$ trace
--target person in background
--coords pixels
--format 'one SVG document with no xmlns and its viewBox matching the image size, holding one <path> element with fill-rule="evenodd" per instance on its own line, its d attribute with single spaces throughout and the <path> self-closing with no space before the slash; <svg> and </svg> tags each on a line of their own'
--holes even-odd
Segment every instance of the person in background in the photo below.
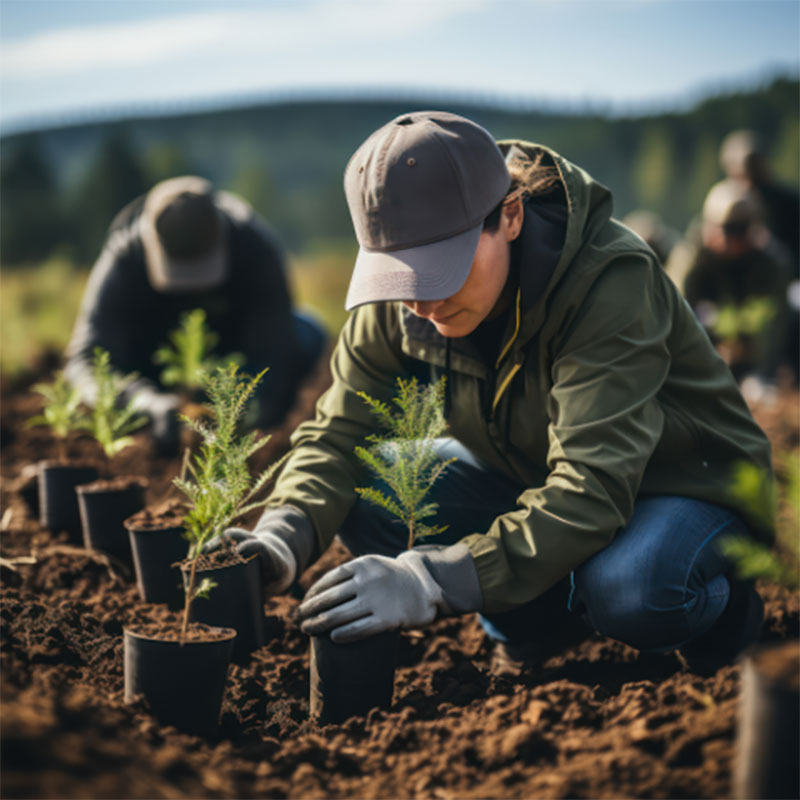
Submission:
<svg viewBox="0 0 800 800">
<path fill-rule="evenodd" d="M 654 212 L 643 209 L 638 209 L 626 215 L 621 222 L 641 237 L 653 250 L 662 266 L 666 264 L 673 247 L 677 244 L 681 237 L 678 231 L 670 227 Z"/>
<path fill-rule="evenodd" d="M 236 352 L 244 356 L 243 370 L 254 375 L 268 366 L 269 370 L 259 388 L 256 425 L 269 428 L 280 423 L 292 404 L 299 384 L 321 357 L 326 337 L 319 323 L 293 309 L 285 273 L 285 258 L 276 238 L 243 199 L 223 191 L 215 191 L 208 181 L 198 176 L 182 176 L 163 181 L 122 209 L 111 223 L 105 244 L 92 270 L 67 352 L 66 375 L 91 405 L 95 390 L 91 367 L 93 352 L 97 345 L 109 351 L 113 368 L 120 373 L 136 372 L 139 376 L 124 393 L 150 418 L 159 453 L 168 456 L 176 454 L 179 442 L 178 397 L 158 382 L 161 369 L 153 363 L 153 354 L 178 325 L 183 312 L 198 308 L 205 309 L 209 328 L 219 336 L 215 351 L 221 356 Z"/>
<path fill-rule="evenodd" d="M 345 194 L 360 247 L 345 303 L 351 312 L 332 358 L 333 385 L 317 404 L 317 415 L 294 432 L 291 453 L 255 530 L 228 529 L 240 552 L 260 556 L 267 594 L 283 593 L 338 534 L 355 558 L 327 573 L 310 588 L 298 610 L 302 631 L 345 644 L 392 628 L 417 628 L 443 616 L 479 612 L 501 666 L 540 663 L 567 630 L 602 633 L 646 651 L 677 649 L 699 669 L 727 662 L 758 637 L 764 606 L 752 583 L 738 580 L 719 543 L 729 533 L 773 538 L 774 514 L 769 441 L 756 425 L 727 367 L 648 246 L 611 216 L 612 195 L 584 171 L 547 147 L 522 141 L 496 142 L 481 126 L 455 114 L 427 111 L 400 115 L 372 134 L 353 155 L 345 171 Z M 354 490 L 372 482 L 353 452 L 375 428 L 375 420 L 359 392 L 391 404 L 398 376 L 434 381 L 446 376 L 444 408 L 450 435 L 436 442 L 439 454 L 458 459 L 433 486 L 428 500 L 439 504 L 436 524 L 449 526 L 436 538 L 406 551 L 403 528 Z M 753 474 L 755 491 L 743 497 L 735 480 L 743 467 Z"/>
<path fill-rule="evenodd" d="M 789 253 L 794 267 L 795 277 L 800 263 L 800 193 L 796 189 L 777 182 L 771 175 L 767 159 L 756 135 L 750 130 L 736 130 L 727 135 L 720 146 L 720 164 L 727 177 L 752 191 L 762 209 L 764 224 Z"/>
<path fill-rule="evenodd" d="M 787 299 L 789 308 L 784 339 L 786 345 L 785 360 L 791 367 L 795 385 L 800 377 L 800 193 L 797 189 L 778 182 L 772 177 L 766 157 L 757 136 L 750 130 L 738 130 L 732 132 L 724 139 L 720 148 L 720 163 L 727 176 L 753 191 L 763 209 L 765 225 L 788 252 L 792 279 L 789 286 Z"/>
<path fill-rule="evenodd" d="M 675 247 L 665 269 L 683 294 L 738 380 L 746 380 L 750 399 L 756 400 L 766 384 L 773 382 L 780 365 L 790 366 L 786 361 L 787 291 L 791 278 L 788 255 L 763 224 L 763 216 L 758 196 L 742 182 L 726 179 L 712 186 L 704 202 L 699 230 L 699 241 L 685 241 Z"/>
</svg>

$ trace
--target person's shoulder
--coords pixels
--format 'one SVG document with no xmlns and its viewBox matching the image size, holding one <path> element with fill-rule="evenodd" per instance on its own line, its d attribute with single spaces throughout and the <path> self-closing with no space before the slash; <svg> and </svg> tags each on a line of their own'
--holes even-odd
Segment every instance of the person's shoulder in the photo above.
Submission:
<svg viewBox="0 0 800 800">
<path fill-rule="evenodd" d="M 217 191 L 216 196 L 216 202 L 219 209 L 228 220 L 232 234 L 237 241 L 242 243 L 249 248 L 262 247 L 272 251 L 281 258 L 283 249 L 277 235 L 269 225 L 253 208 L 247 201 L 235 194 L 225 191 Z"/>
</svg>

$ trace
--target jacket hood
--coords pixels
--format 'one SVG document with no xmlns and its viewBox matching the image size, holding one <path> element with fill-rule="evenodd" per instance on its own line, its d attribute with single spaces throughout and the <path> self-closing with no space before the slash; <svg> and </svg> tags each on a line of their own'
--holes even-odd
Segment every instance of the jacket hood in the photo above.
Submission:
<svg viewBox="0 0 800 800">
<path fill-rule="evenodd" d="M 548 194 L 536 194 L 525 203 L 525 221 L 520 236 L 512 245 L 517 251 L 511 255 L 520 263 L 520 292 L 517 299 L 516 322 L 509 325 L 513 340 L 503 352 L 522 362 L 522 349 L 540 330 L 548 317 L 558 326 L 558 317 L 576 307 L 611 260 L 617 256 L 638 251 L 652 258 L 652 254 L 642 240 L 611 217 L 613 206 L 611 192 L 587 173 L 548 147 L 520 140 L 503 140 L 497 143 L 510 166 L 521 161 L 523 167 L 539 159 L 544 166 L 553 166 L 557 170 L 560 186 Z M 410 355 L 443 367 L 446 362 L 455 369 L 481 378 L 486 376 L 486 369 L 466 337 L 459 339 L 447 339 L 437 332 L 431 323 L 402 307 L 400 313 L 404 333 L 404 350 Z"/>
<path fill-rule="evenodd" d="M 554 193 L 556 199 L 550 200 L 547 195 L 534 200 L 536 214 L 534 219 L 527 219 L 523 231 L 522 252 L 521 289 L 521 320 L 516 345 L 521 346 L 540 330 L 553 296 L 569 271 L 571 291 L 583 283 L 587 289 L 615 253 L 647 248 L 620 224 L 615 222 L 616 236 L 607 236 L 613 210 L 613 201 L 610 191 L 586 172 L 546 146 L 519 140 L 503 140 L 497 143 L 510 166 L 515 163 L 529 164 L 540 158 L 544 165 L 553 165 L 558 172 L 562 190 Z M 554 263 L 547 263 L 547 251 L 553 251 L 555 233 L 561 236 L 560 250 Z M 577 264 L 577 256 L 588 249 L 597 249 L 596 257 L 582 260 Z M 541 285 L 544 272 L 546 276 L 545 285 Z"/>
</svg>

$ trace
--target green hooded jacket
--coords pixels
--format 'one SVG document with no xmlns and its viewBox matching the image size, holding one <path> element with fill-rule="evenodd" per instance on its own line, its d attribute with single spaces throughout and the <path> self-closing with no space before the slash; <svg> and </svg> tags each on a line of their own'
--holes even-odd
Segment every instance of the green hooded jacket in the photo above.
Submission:
<svg viewBox="0 0 800 800">
<path fill-rule="evenodd" d="M 773 527 L 772 475 L 769 442 L 752 418 L 726 365 L 714 350 L 693 313 L 643 241 L 613 218 L 611 194 L 588 174 L 549 149 L 525 142 L 500 142 L 504 154 L 524 161 L 542 150 L 559 171 L 563 191 L 527 201 L 522 231 L 511 256 L 519 265 L 519 288 L 495 362 L 488 364 L 467 338 L 447 339 L 399 303 L 378 303 L 357 308 L 345 324 L 332 359 L 333 385 L 318 402 L 316 418 L 301 425 L 292 437 L 293 450 L 272 494 L 270 505 L 298 507 L 311 520 L 321 552 L 329 545 L 357 498 L 353 488 L 370 482 L 352 451 L 374 429 L 374 419 L 357 391 L 387 401 L 395 394 L 397 376 L 447 374 L 449 434 L 510 479 L 526 487 L 512 507 L 486 530 L 474 531 L 461 540 L 473 558 L 486 613 L 508 610 L 535 598 L 610 542 L 618 529 L 628 524 L 638 495 L 682 495 L 736 509 L 754 534 L 770 541 Z"/>
</svg>

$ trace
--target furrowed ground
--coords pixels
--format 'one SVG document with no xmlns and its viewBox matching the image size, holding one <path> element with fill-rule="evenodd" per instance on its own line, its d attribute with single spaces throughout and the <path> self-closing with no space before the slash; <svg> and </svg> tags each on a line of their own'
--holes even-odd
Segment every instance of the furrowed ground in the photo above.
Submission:
<svg viewBox="0 0 800 800">
<path fill-rule="evenodd" d="M 287 797 L 465 798 L 596 797 L 725 797 L 730 795 L 740 666 L 729 666 L 708 677 L 689 673 L 675 654 L 647 656 L 598 634 L 546 661 L 540 669 L 516 677 L 492 670 L 490 645 L 474 615 L 438 622 L 427 630 L 403 632 L 392 708 L 321 729 L 308 721 L 307 639 L 293 623 L 294 598 L 272 599 L 265 604 L 270 641 L 244 666 L 231 666 L 219 739 L 212 742 L 184 735 L 151 719 L 144 704 L 123 704 L 122 628 L 126 623 L 162 618 L 165 609 L 141 602 L 131 580 L 42 529 L 24 501 L 24 468 L 54 454 L 54 442 L 45 429 L 23 429 L 24 420 L 39 410 L 39 396 L 29 393 L 32 375 L 4 388 L 2 401 L 2 557 L 35 559 L 3 570 L 0 653 L 4 797 L 76 798 Z M 136 434 L 136 443 L 117 458 L 113 472 L 149 476 L 148 503 L 166 499 L 180 462 L 156 459 L 146 434 Z M 798 457 L 798 394 L 786 393 L 773 408 L 757 412 L 777 451 Z M 762 585 L 767 612 L 763 641 L 798 637 L 798 595 Z M 265 463 L 286 450 L 290 431 L 309 414 L 329 375 L 320 372 L 305 389 L 291 417 L 259 458 Z M 348 554 L 337 544 L 303 578 L 304 587 Z M 782 525 L 798 525 L 790 505 L 784 504 Z M 76 454 L 92 455 L 90 443 L 77 442 Z"/>
</svg>

